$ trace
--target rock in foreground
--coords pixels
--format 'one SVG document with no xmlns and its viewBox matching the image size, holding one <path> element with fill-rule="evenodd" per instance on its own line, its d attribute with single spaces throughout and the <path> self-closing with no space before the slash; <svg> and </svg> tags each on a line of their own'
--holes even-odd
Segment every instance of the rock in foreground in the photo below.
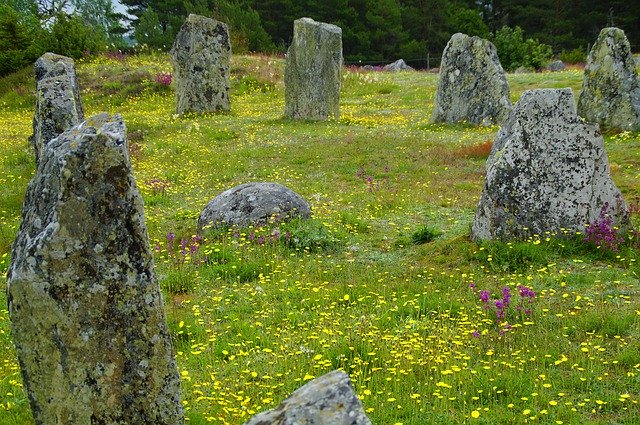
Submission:
<svg viewBox="0 0 640 425">
<path fill-rule="evenodd" d="M 177 35 L 170 53 L 171 62 L 174 70 L 176 108 L 177 114 L 190 113 L 204 113 L 220 111 L 229 111 L 230 107 L 229 91 L 230 87 L 230 69 L 231 47 L 227 25 L 213 19 L 194 14 L 190 14 Z"/>
<path fill-rule="evenodd" d="M 640 130 L 640 79 L 637 74 L 635 61 L 631 53 L 630 45 L 623 31 L 617 28 L 612 27 L 603 29 L 589 53 L 585 69 L 581 93 L 578 102 L 578 114 L 590 122 L 597 123 L 604 129 L 635 130 Z"/>
<path fill-rule="evenodd" d="M 279 184 L 270 182 L 256 182 L 239 185 L 222 193 L 209 202 L 202 212 L 198 221 L 198 232 L 220 226 L 231 226 L 244 227 L 254 224 L 264 224 L 271 219 L 282 220 L 288 220 L 299 216 L 305 218 L 311 217 L 310 206 L 302 197 L 295 192 Z"/>
<path fill-rule="evenodd" d="M 629 221 L 629 212 L 620 192 L 611 179 L 609 164 L 602 137 L 597 125 L 585 123 L 577 116 L 572 89 L 539 89 L 525 92 L 506 119 L 495 140 L 487 164 L 485 185 L 476 213 L 472 228 L 472 238 L 476 240 L 495 239 L 523 239 L 536 234 L 584 231 L 586 225 L 597 219 L 605 206 L 615 225 L 625 227 Z"/>
<path fill-rule="evenodd" d="M 372 425 L 365 413 L 361 402 L 353 390 L 349 377 L 343 371 L 334 371 L 311 381 L 293 393 L 275 409 L 256 415 L 244 425 L 296 425 L 300 424 L 327 425 Z"/>
<path fill-rule="evenodd" d="M 509 97 L 509 88 L 504 71 L 499 61 L 495 46 L 490 42 L 478 37 L 470 37 L 464 34 L 458 33 L 452 36 L 443 53 L 432 117 L 433 122 L 453 123 L 462 121 L 466 121 L 470 123 L 488 125 L 501 123 L 507 113 L 511 108 Z"/>
<path fill-rule="evenodd" d="M 33 124 L 33 134 L 30 139 L 37 162 L 44 145 L 68 129 L 84 120 L 84 114 L 80 96 L 80 92 L 73 59 L 52 53 L 44 53 L 35 63 L 34 68 L 36 83 L 36 100 Z"/>
<path fill-rule="evenodd" d="M 339 105 L 341 82 L 341 70 L 343 61 L 342 50 L 342 30 L 337 26 L 315 21 L 309 18 L 302 18 L 294 21 L 294 28 L 293 41 L 287 52 L 285 72 L 285 116 L 292 119 L 315 120 L 339 119 L 340 114 Z"/>
<path fill-rule="evenodd" d="M 8 277 L 7 298 L 13 336 L 34 418 L 37 424 L 180 424 L 184 422 L 180 394 L 180 382 L 167 328 L 160 289 L 154 275 L 153 260 L 144 219 L 143 203 L 133 177 L 128 155 L 125 127 L 121 117 L 100 114 L 70 129 L 44 146 L 35 176 L 28 186 L 22 212 L 22 222 L 13 248 Z"/>
</svg>

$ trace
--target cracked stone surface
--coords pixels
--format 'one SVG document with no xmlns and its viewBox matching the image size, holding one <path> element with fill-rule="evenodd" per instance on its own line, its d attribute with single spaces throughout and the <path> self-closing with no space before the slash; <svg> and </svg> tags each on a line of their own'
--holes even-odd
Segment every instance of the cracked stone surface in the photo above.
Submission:
<svg viewBox="0 0 640 425">
<path fill-rule="evenodd" d="M 582 87 L 578 102 L 578 114 L 590 122 L 597 123 L 604 129 L 633 130 L 640 130 L 640 79 L 636 71 L 636 64 L 631 52 L 631 48 L 623 30 L 613 27 L 602 29 L 588 56 L 585 68 Z"/>
<path fill-rule="evenodd" d="M 254 182 L 240 185 L 225 191 L 209 202 L 200 215 L 198 222 L 198 232 L 210 228 L 225 226 L 247 227 L 252 224 L 266 224 L 270 219 L 289 220 L 295 217 L 309 218 L 311 213 L 309 204 L 300 195 L 288 188 L 277 183 L 267 182 Z"/>
<path fill-rule="evenodd" d="M 342 31 L 340 27 L 330 24 L 315 21 L 309 18 L 301 18 L 294 21 L 294 29 L 293 40 L 287 52 L 285 71 L 285 116 L 293 119 L 308 120 L 318 120 L 339 119 L 340 115 L 339 105 L 341 84 L 341 72 L 343 60 L 342 49 Z"/>
<path fill-rule="evenodd" d="M 258 414 L 244 425 L 297 425 L 302 424 L 325 425 L 372 425 L 366 414 L 360 401 L 354 391 L 349 378 L 345 373 L 336 370 L 311 381 L 294 392 L 275 409 Z"/>
<path fill-rule="evenodd" d="M 229 100 L 231 46 L 228 28 L 226 24 L 213 19 L 194 14 L 190 14 L 177 35 L 170 53 L 170 57 L 174 72 L 174 83 L 176 107 L 177 114 L 192 113 L 204 113 L 230 110 L 230 98 Z"/>
<path fill-rule="evenodd" d="M 481 124 L 485 125 L 500 124 L 512 106 L 509 97 L 509 88 L 504 71 L 500 63 L 495 46 L 489 41 L 476 36 L 470 37 L 461 33 L 457 33 L 452 36 L 444 50 L 443 54 L 431 121 L 437 123 L 452 123 L 464 121 L 474 124 Z"/>
<path fill-rule="evenodd" d="M 476 240 L 497 239 L 524 239 L 534 234 L 542 235 L 546 232 L 562 233 L 563 229 L 570 231 L 584 231 L 587 224 L 598 218 L 604 205 L 608 203 L 608 211 L 617 226 L 626 227 L 629 223 L 629 209 L 620 192 L 611 179 L 608 159 L 601 134 L 597 125 L 586 123 L 577 115 L 572 89 L 541 89 L 526 91 L 505 120 L 496 138 L 487 162 L 485 184 L 472 227 L 472 238 Z"/>
<path fill-rule="evenodd" d="M 30 138 L 30 142 L 33 147 L 37 163 L 44 145 L 68 129 L 84 120 L 84 114 L 80 96 L 80 92 L 73 59 L 52 53 L 45 53 L 35 62 L 34 69 L 36 84 L 36 100 L 33 124 L 33 134 Z"/>
<path fill-rule="evenodd" d="M 184 420 L 180 394 L 180 383 L 165 317 L 162 296 L 155 276 L 144 216 L 143 202 L 133 177 L 128 154 L 125 124 L 119 115 L 100 114 L 80 123 L 44 145 L 35 175 L 28 186 L 24 201 L 20 228 L 12 249 L 12 259 L 8 273 L 7 298 L 12 331 L 24 382 L 36 424 L 182 424 Z"/>
</svg>

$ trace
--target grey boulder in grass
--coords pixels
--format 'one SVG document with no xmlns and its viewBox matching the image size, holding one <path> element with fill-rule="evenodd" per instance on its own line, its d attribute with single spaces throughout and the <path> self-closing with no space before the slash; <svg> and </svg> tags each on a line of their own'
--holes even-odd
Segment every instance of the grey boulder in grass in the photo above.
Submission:
<svg viewBox="0 0 640 425">
<path fill-rule="evenodd" d="M 297 390 L 273 410 L 257 414 L 244 425 L 295 425 L 302 424 L 325 425 L 372 425 L 366 414 L 360 401 L 354 391 L 349 378 L 345 373 L 336 370 L 313 380 Z"/>
<path fill-rule="evenodd" d="M 34 63 L 34 68 L 36 83 L 36 100 L 33 124 L 33 134 L 30 138 L 37 162 L 45 145 L 66 130 L 84 120 L 84 114 L 80 96 L 80 91 L 73 59 L 52 53 L 45 53 Z"/>
<path fill-rule="evenodd" d="M 194 14 L 190 14 L 177 35 L 170 53 L 170 57 L 174 72 L 176 110 L 178 114 L 191 113 L 204 113 L 220 111 L 229 111 L 230 107 L 229 91 L 230 87 L 230 69 L 231 47 L 229 33 L 227 25 L 214 19 Z"/>
<path fill-rule="evenodd" d="M 432 122 L 439 123 L 452 123 L 464 121 L 474 124 L 481 124 L 485 125 L 500 124 L 512 106 L 509 97 L 509 88 L 504 71 L 500 63 L 495 46 L 487 40 L 477 37 L 470 37 L 461 33 L 456 33 L 450 39 L 443 53 L 432 115 Z"/>
<path fill-rule="evenodd" d="M 574 98 L 571 89 L 541 89 L 526 91 L 505 120 L 495 139 L 486 167 L 486 177 L 484 187 L 472 227 L 472 238 L 476 240 L 497 239 L 524 239 L 536 234 L 584 231 L 587 224 L 596 221 L 605 205 L 615 225 L 625 228 L 629 223 L 629 210 L 620 192 L 611 179 L 608 159 L 601 134 L 597 125 L 585 123 L 576 113 Z"/>
<path fill-rule="evenodd" d="M 293 40 L 287 52 L 285 72 L 285 116 L 292 119 L 309 120 L 318 120 L 339 119 L 340 115 L 339 105 L 341 84 L 341 71 L 343 62 L 342 47 L 342 31 L 340 27 L 330 24 L 315 21 L 309 18 L 301 18 L 294 21 L 294 29 Z"/>
<path fill-rule="evenodd" d="M 620 29 L 612 27 L 602 29 L 588 56 L 585 68 L 582 87 L 578 102 L 578 114 L 590 122 L 597 123 L 604 129 L 633 130 L 640 130 L 640 79 L 636 71 L 636 64 L 632 55 L 630 45 L 624 32 Z"/>
<path fill-rule="evenodd" d="M 182 424 L 184 420 L 180 394 L 180 383 L 165 317 L 162 296 L 155 275 L 144 216 L 143 200 L 136 186 L 129 160 L 125 126 L 121 116 L 102 114 L 93 117 L 68 130 L 43 146 L 35 175 L 28 186 L 22 211 L 22 221 L 14 244 L 8 275 L 7 297 L 11 328 L 26 389 L 36 424 Z"/>
<path fill-rule="evenodd" d="M 296 217 L 309 218 L 311 214 L 310 206 L 300 195 L 288 188 L 277 183 L 269 182 L 254 182 L 240 185 L 223 192 L 207 204 L 200 216 L 198 222 L 198 232 L 211 228 L 223 226 L 246 227 L 250 225 L 266 224 L 270 219 L 286 221 Z"/>
</svg>

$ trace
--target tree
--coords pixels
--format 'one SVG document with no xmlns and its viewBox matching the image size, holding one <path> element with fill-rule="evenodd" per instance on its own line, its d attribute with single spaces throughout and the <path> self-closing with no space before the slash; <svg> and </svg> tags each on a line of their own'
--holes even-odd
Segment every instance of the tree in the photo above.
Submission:
<svg viewBox="0 0 640 425">
<path fill-rule="evenodd" d="M 108 42 L 118 47 L 124 47 L 123 35 L 128 31 L 120 22 L 126 18 L 123 14 L 115 12 L 113 5 L 112 0 L 73 0 L 76 12 L 80 15 L 85 22 L 97 30 L 100 31 Z"/>
<path fill-rule="evenodd" d="M 0 76 L 6 75 L 10 73 L 18 70 L 31 63 L 45 51 L 45 47 L 41 45 L 42 31 L 38 19 L 35 15 L 35 10 L 30 8 L 22 9 L 18 11 L 12 5 L 0 3 Z"/>
</svg>

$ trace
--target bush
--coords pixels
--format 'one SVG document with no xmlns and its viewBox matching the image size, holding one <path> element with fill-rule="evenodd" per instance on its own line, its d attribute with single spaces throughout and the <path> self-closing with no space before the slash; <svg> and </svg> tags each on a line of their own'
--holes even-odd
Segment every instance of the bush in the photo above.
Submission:
<svg viewBox="0 0 640 425">
<path fill-rule="evenodd" d="M 551 46 L 541 43 L 537 40 L 529 38 L 525 40 L 523 30 L 519 27 L 511 28 L 505 25 L 491 38 L 496 47 L 499 58 L 504 69 L 508 71 L 512 71 L 520 67 L 539 69 L 543 68 L 552 56 L 552 50 Z"/>
<path fill-rule="evenodd" d="M 568 51 L 564 50 L 560 53 L 559 58 L 563 62 L 571 64 L 582 63 L 586 62 L 587 54 L 586 50 L 583 48 L 578 48 Z"/>
<path fill-rule="evenodd" d="M 68 16 L 64 14 L 59 14 L 57 18 L 45 40 L 46 50 L 55 53 L 77 59 L 86 56 L 103 52 L 106 46 L 106 42 L 103 34 L 85 23 L 81 17 L 77 16 Z"/>
</svg>

